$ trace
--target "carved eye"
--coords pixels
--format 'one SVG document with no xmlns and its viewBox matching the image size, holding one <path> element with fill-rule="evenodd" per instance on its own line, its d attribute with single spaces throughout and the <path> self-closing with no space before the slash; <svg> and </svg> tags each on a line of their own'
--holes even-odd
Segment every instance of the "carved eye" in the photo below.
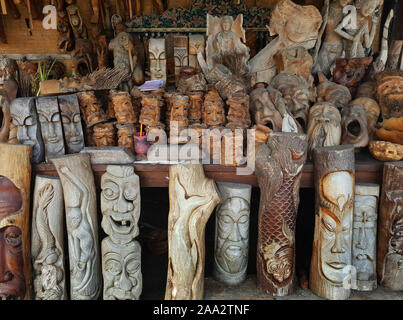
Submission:
<svg viewBox="0 0 403 320">
<path fill-rule="evenodd" d="M 59 113 L 55 113 L 52 118 L 52 122 L 56 122 L 60 121 L 60 114 Z"/>
<path fill-rule="evenodd" d="M 222 215 L 220 220 L 224 223 L 229 224 L 229 223 L 233 223 L 233 222 L 232 218 L 228 215 Z"/>
<path fill-rule="evenodd" d="M 137 272 L 139 270 L 140 266 L 140 265 L 139 261 L 133 259 L 129 261 L 126 267 L 126 269 L 129 274 L 133 274 Z"/>
<path fill-rule="evenodd" d="M 327 221 L 325 221 L 327 220 L 322 218 L 322 223 L 327 230 L 331 232 L 335 232 L 335 226 L 331 226 L 333 225 Z"/>
<path fill-rule="evenodd" d="M 47 118 L 41 114 L 39 114 L 39 120 L 41 123 L 45 123 L 48 122 Z"/>
<path fill-rule="evenodd" d="M 116 260 L 112 259 L 106 262 L 106 267 L 105 265 L 106 271 L 107 271 L 111 273 L 111 274 L 115 276 L 120 274 L 122 271 L 122 267 L 120 262 Z"/>
<path fill-rule="evenodd" d="M 136 199 L 136 194 L 135 190 L 130 188 L 127 188 L 125 189 L 123 194 L 124 194 L 125 199 L 130 200 L 132 201 Z"/>
<path fill-rule="evenodd" d="M 62 123 L 65 124 L 69 124 L 71 122 L 69 118 L 63 115 L 62 116 Z"/>
<path fill-rule="evenodd" d="M 239 224 L 244 224 L 248 222 L 248 216 L 246 215 L 244 215 L 240 217 L 238 221 Z"/>
<path fill-rule="evenodd" d="M 5 240 L 7 244 L 11 246 L 16 247 L 20 246 L 22 242 L 22 236 L 20 232 L 10 231 L 5 236 Z"/>
<path fill-rule="evenodd" d="M 102 192 L 102 193 L 107 200 L 113 200 L 117 198 L 118 194 L 117 190 L 113 190 L 115 189 L 111 187 L 105 187 Z"/>
</svg>

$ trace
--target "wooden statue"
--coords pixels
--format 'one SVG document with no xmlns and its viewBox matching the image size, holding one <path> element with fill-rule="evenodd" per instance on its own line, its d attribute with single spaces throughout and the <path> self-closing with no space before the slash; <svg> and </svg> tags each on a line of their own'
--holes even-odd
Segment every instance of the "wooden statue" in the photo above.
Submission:
<svg viewBox="0 0 403 320">
<path fill-rule="evenodd" d="M 36 175 L 35 182 L 32 218 L 32 238 L 31 245 L 32 263 L 34 271 L 34 291 L 36 300 L 67 300 L 64 260 L 64 240 L 63 236 L 64 216 L 64 207 L 62 186 L 58 177 Z"/>
<path fill-rule="evenodd" d="M 0 85 L 4 85 L 7 80 L 18 80 L 18 73 L 19 69 L 16 61 L 12 59 L 5 56 L 1 56 L 0 59 Z"/>
<path fill-rule="evenodd" d="M 197 91 L 195 92 L 188 92 L 187 95 L 189 98 L 189 113 L 188 117 L 190 125 L 195 124 L 199 124 L 201 123 L 202 113 L 202 109 L 204 96 L 203 92 Z"/>
<path fill-rule="evenodd" d="M 296 218 L 299 202 L 299 187 L 303 166 L 306 160 L 308 141 L 308 137 L 303 134 L 274 132 L 270 134 L 266 145 L 260 145 L 256 157 L 256 174 L 261 192 L 258 221 L 257 270 L 257 283 L 259 288 L 270 294 L 277 296 L 284 296 L 294 292 L 296 279 L 295 266 L 295 236 Z"/>
<path fill-rule="evenodd" d="M 227 99 L 226 104 L 228 105 L 227 122 L 226 128 L 235 129 L 247 129 L 251 124 L 250 114 L 249 109 L 249 96 L 245 94 L 241 93 L 242 94 L 235 94 L 229 99 Z"/>
<path fill-rule="evenodd" d="M 83 115 L 84 121 L 87 127 L 91 127 L 95 125 L 103 122 L 107 120 L 107 117 L 100 104 L 96 96 L 94 91 L 86 91 L 77 93 L 77 97 L 82 115 Z"/>
<path fill-rule="evenodd" d="M 185 66 L 188 66 L 189 62 L 188 45 L 188 37 L 185 35 L 174 35 L 173 39 L 173 43 L 174 49 L 173 47 L 175 66 L 175 80 L 178 81 L 180 76 L 180 69 Z"/>
<path fill-rule="evenodd" d="M 368 127 L 366 114 L 364 109 L 359 105 L 355 105 L 351 104 L 348 106 L 343 108 L 341 114 L 342 118 L 341 122 L 342 130 L 342 135 L 341 144 L 352 144 L 356 148 L 362 148 L 367 146 L 369 142 Z"/>
<path fill-rule="evenodd" d="M 220 198 L 213 180 L 206 178 L 201 164 L 178 164 L 169 166 L 169 184 L 170 206 L 168 221 L 168 270 L 165 300 L 198 300 L 203 299 L 204 290 L 205 236 L 205 226 L 215 206 L 220 202 Z"/>
<path fill-rule="evenodd" d="M 352 263 L 352 233 L 354 198 L 354 183 L 355 179 L 354 150 L 352 146 L 333 146 L 329 147 L 318 147 L 314 149 L 315 188 L 316 192 L 315 209 L 315 227 L 313 249 L 310 270 L 309 287 L 317 296 L 333 300 L 340 300 L 347 299 L 350 295 L 350 288 L 342 285 L 351 277 L 349 267 Z"/>
<path fill-rule="evenodd" d="M 115 146 L 116 144 L 115 128 L 113 123 L 100 123 L 102 124 L 98 124 L 93 127 L 93 142 L 94 140 L 96 146 L 98 147 L 109 146 Z"/>
<path fill-rule="evenodd" d="M 131 97 L 129 93 L 125 91 L 119 91 L 111 90 L 111 100 L 114 110 L 114 116 L 117 120 L 117 124 L 133 124 L 137 122 L 137 116 L 134 110 Z"/>
<path fill-rule="evenodd" d="M 142 290 L 141 257 L 141 247 L 139 243 L 133 239 L 139 235 L 138 221 L 140 214 L 140 189 L 139 178 L 134 172 L 134 167 L 109 165 L 106 170 L 101 179 L 101 209 L 103 217 L 101 225 L 103 229 L 108 236 L 102 242 L 101 248 L 102 252 L 102 270 L 104 278 L 104 287 L 103 296 L 104 300 L 138 300 Z"/>
<path fill-rule="evenodd" d="M 133 136 L 135 133 L 135 128 L 133 124 L 127 123 L 129 124 L 116 124 L 118 140 L 118 146 L 121 146 L 133 151 L 134 151 L 134 141 Z"/>
<path fill-rule="evenodd" d="M 12 123 L 18 128 L 17 135 L 19 143 L 33 146 L 32 157 L 32 163 L 39 163 L 43 161 L 45 153 L 45 149 L 42 138 L 40 126 L 38 122 L 38 118 L 35 106 L 35 100 L 34 96 L 29 98 L 17 98 L 12 101 L 10 106 L 10 110 L 12 119 Z"/>
<path fill-rule="evenodd" d="M 275 67 L 274 55 L 281 49 L 301 46 L 308 50 L 314 47 L 318 37 L 318 33 L 322 22 L 322 17 L 318 9 L 312 5 L 302 6 L 296 4 L 290 0 L 280 0 L 272 12 L 270 23 L 268 27 L 271 36 L 279 35 L 249 61 L 250 73 L 262 72 Z"/>
<path fill-rule="evenodd" d="M 373 99 L 365 97 L 355 98 L 350 104 L 351 105 L 357 105 L 361 107 L 365 112 L 366 117 L 367 121 L 367 128 L 369 139 L 371 140 L 375 131 L 375 126 L 378 121 L 378 120 L 380 113 L 380 108 L 377 102 Z"/>
<path fill-rule="evenodd" d="M 250 185 L 221 182 L 217 182 L 217 187 L 219 191 L 222 202 L 216 209 L 215 245 L 213 274 L 216 279 L 226 284 L 233 285 L 239 284 L 245 280 L 248 262 L 249 240 L 250 201 L 252 189 Z"/>
<path fill-rule="evenodd" d="M 403 222 L 403 184 L 403 162 L 391 162 L 384 164 L 382 190 L 380 204 L 380 211 L 378 227 L 377 269 L 378 281 L 380 285 L 392 290 L 403 290 Z"/>
<path fill-rule="evenodd" d="M 44 144 L 45 148 L 45 153 L 46 159 L 50 158 L 57 155 L 61 155 L 65 154 L 65 147 L 63 137 L 63 132 L 61 118 L 58 105 L 57 97 L 41 97 L 36 100 L 36 107 L 40 124 L 41 131 Z"/>
<path fill-rule="evenodd" d="M 371 141 L 369 144 L 369 149 L 374 158 L 381 161 L 398 161 L 403 159 L 403 145 L 393 143 L 386 141 Z"/>
<path fill-rule="evenodd" d="M 345 106 L 349 104 L 352 99 L 351 93 L 347 87 L 328 80 L 320 73 L 318 72 L 319 84 L 316 88 L 317 96 L 317 102 L 328 102 L 334 105 L 340 110 Z"/>
<path fill-rule="evenodd" d="M 68 241 L 70 272 L 70 298 L 73 300 L 96 300 L 100 294 L 102 285 L 100 265 L 100 257 L 98 243 L 98 227 L 97 214 L 96 193 L 93 174 L 91 168 L 89 154 L 74 154 L 56 157 L 51 160 L 55 166 L 62 184 L 65 206 Z"/>
<path fill-rule="evenodd" d="M 205 96 L 203 107 L 202 120 L 203 118 L 203 124 L 207 125 L 210 128 L 222 128 L 226 121 L 225 116 L 224 103 L 221 98 L 217 91 L 209 91 Z"/>
<path fill-rule="evenodd" d="M 309 111 L 309 119 L 307 133 L 309 140 L 308 153 L 309 151 L 309 158 L 312 158 L 314 147 L 335 146 L 341 143 L 342 128 L 341 127 L 341 115 L 337 108 L 332 104 L 328 102 L 317 102 Z"/>
<path fill-rule="evenodd" d="M 58 96 L 58 101 L 63 127 L 65 141 L 66 145 L 67 153 L 77 153 L 81 151 L 84 147 L 84 141 L 83 130 L 81 122 L 80 109 L 77 97 L 74 93 L 69 95 L 64 95 Z"/>
<path fill-rule="evenodd" d="M 163 80 L 165 83 L 167 79 L 166 58 L 165 43 L 165 38 L 150 38 L 149 43 L 149 64 L 150 74 L 151 80 Z"/>
<path fill-rule="evenodd" d="M 88 34 L 86 26 L 83 21 L 81 14 L 77 5 L 73 4 L 70 4 L 70 5 L 66 7 L 66 10 L 73 33 L 75 40 L 80 39 L 88 39 Z"/>
<path fill-rule="evenodd" d="M 354 213 L 353 222 L 352 251 L 352 265 L 356 268 L 357 284 L 358 290 L 363 291 L 371 291 L 377 288 L 376 273 L 376 256 L 377 222 L 377 211 L 380 187 L 376 184 L 355 184 L 355 191 Z"/>
<path fill-rule="evenodd" d="M 150 95 L 146 95 L 142 97 L 141 104 L 142 106 L 139 118 L 139 123 L 144 125 L 150 129 L 155 128 L 160 129 L 164 129 L 165 125 L 161 121 L 162 113 L 161 109 L 164 105 L 164 101 L 160 96 L 151 94 Z"/>
<path fill-rule="evenodd" d="M 0 300 L 14 300 L 31 299 L 32 289 L 31 258 L 30 231 L 30 196 L 31 164 L 30 159 L 32 150 L 32 146 L 0 143 L 0 190 Z"/>
<path fill-rule="evenodd" d="M 6 93 L 7 92 L 1 92 L 0 95 L 0 105 L 2 120 L 0 128 L 0 142 L 8 142 L 10 130 L 11 121 L 12 121 L 10 110 L 10 101 Z"/>
<path fill-rule="evenodd" d="M 204 55 L 205 49 L 205 39 L 204 35 L 200 34 L 189 34 L 188 39 L 189 37 L 189 66 L 191 66 L 199 70 L 201 70 L 200 66 L 197 59 L 197 55 L 199 52 L 203 55 Z"/>
</svg>

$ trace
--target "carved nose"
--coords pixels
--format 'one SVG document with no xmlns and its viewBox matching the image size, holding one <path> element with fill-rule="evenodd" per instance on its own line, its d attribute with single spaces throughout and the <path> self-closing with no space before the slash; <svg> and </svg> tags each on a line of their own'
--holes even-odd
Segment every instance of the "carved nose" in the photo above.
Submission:
<svg viewBox="0 0 403 320">
<path fill-rule="evenodd" d="M 125 213 L 133 209 L 133 204 L 125 200 L 123 196 L 121 194 L 117 202 L 114 206 L 114 211 L 117 212 L 121 213 Z"/>
<path fill-rule="evenodd" d="M 49 122 L 49 136 L 51 137 L 55 137 L 55 131 L 53 122 Z"/>
<path fill-rule="evenodd" d="M 71 136 L 75 136 L 77 135 L 77 131 L 73 122 L 70 123 Z"/>
<path fill-rule="evenodd" d="M 359 228 L 358 241 L 356 245 L 357 248 L 360 249 L 364 250 L 367 249 L 366 242 L 366 237 L 365 230 L 364 226 L 363 226 Z"/>
<path fill-rule="evenodd" d="M 119 280 L 119 287 L 123 290 L 127 291 L 131 290 L 132 286 L 131 282 L 127 275 L 125 271 L 123 271 Z"/>
<path fill-rule="evenodd" d="M 342 233 L 343 232 L 339 231 L 336 233 L 334 245 L 332 246 L 331 251 L 333 253 L 345 253 L 345 250 L 342 245 Z"/>
<path fill-rule="evenodd" d="M 239 241 L 239 233 L 240 235 L 239 231 L 239 228 L 237 223 L 234 223 L 231 229 L 231 232 L 229 236 L 229 240 L 235 242 Z"/>
<path fill-rule="evenodd" d="M 26 126 L 21 126 L 21 140 L 29 140 L 29 137 L 27 133 L 27 129 Z"/>
</svg>

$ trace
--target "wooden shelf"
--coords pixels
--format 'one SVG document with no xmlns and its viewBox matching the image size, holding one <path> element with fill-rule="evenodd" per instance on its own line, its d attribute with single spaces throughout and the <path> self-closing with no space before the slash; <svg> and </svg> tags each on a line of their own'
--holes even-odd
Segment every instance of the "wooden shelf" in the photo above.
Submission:
<svg viewBox="0 0 403 320">
<path fill-rule="evenodd" d="M 169 165 L 165 164 L 148 164 L 134 163 L 129 165 L 133 166 L 136 173 L 139 175 L 141 187 L 168 187 L 169 181 Z M 368 152 L 356 153 L 355 175 L 357 183 L 382 183 L 382 177 L 383 163 L 374 159 Z M 216 181 L 240 183 L 250 184 L 255 187 L 258 187 L 257 179 L 255 174 L 247 175 L 237 175 L 236 171 L 236 167 L 228 167 L 220 165 L 204 165 L 204 169 L 206 176 Z M 313 173 L 314 167 L 312 162 L 307 162 L 304 167 L 301 182 L 301 188 L 314 188 L 314 177 Z M 53 164 L 44 164 L 33 165 L 33 170 L 34 174 L 39 174 L 57 176 L 57 173 Z M 105 172 L 107 164 L 101 164 L 97 165 L 92 165 L 92 168 L 97 186 L 98 186 L 102 175 Z"/>
</svg>

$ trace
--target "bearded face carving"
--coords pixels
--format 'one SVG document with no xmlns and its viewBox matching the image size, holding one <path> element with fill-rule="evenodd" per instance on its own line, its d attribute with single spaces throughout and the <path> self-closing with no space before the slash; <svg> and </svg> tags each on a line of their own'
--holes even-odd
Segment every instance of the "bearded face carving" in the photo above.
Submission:
<svg viewBox="0 0 403 320">
<path fill-rule="evenodd" d="M 357 105 L 350 105 L 342 109 L 342 144 L 352 144 L 356 147 L 363 147 L 367 146 L 369 141 L 367 125 L 367 120 L 366 115 L 364 110 L 361 106 Z"/>
</svg>

